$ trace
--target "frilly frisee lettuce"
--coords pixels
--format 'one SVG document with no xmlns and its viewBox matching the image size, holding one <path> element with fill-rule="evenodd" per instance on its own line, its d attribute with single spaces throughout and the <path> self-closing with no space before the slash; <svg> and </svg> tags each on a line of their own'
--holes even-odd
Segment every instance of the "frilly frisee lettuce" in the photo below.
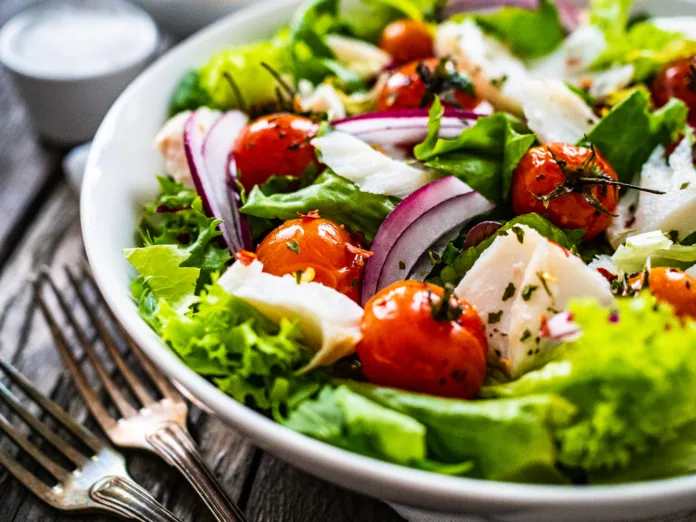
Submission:
<svg viewBox="0 0 696 522">
<path fill-rule="evenodd" d="M 426 139 L 414 148 L 415 157 L 427 166 L 443 173 L 454 175 L 492 201 L 499 202 L 504 201 L 508 198 L 514 169 L 527 151 L 534 143 L 536 138 L 518 119 L 510 115 L 501 113 L 479 118 L 472 127 L 464 130 L 456 139 L 444 139 L 438 137 L 444 109 L 437 97 L 429 111 L 428 132 Z"/>
<path fill-rule="evenodd" d="M 679 320 L 668 305 L 660 304 L 646 291 L 635 298 L 618 300 L 615 308 L 602 308 L 595 301 L 580 300 L 570 304 L 569 309 L 573 320 L 583 330 L 580 338 L 563 346 L 556 359 L 540 369 L 526 374 L 517 381 L 484 389 L 483 395 L 487 397 L 523 397 L 544 393 L 555 394 L 571 402 L 578 410 L 569 425 L 556 429 L 555 438 L 559 446 L 558 462 L 568 468 L 580 468 L 586 471 L 607 473 L 627 468 L 634 459 L 678 435 L 679 429 L 696 420 L 696 360 L 693 356 L 696 345 L 696 322 Z"/>
<path fill-rule="evenodd" d="M 230 294 L 217 284 L 211 284 L 198 296 L 196 307 L 183 312 L 176 310 L 165 299 L 160 299 L 160 306 L 157 316 L 161 325 L 160 334 L 185 364 L 198 373 L 212 379 L 219 388 L 239 401 L 263 410 L 271 409 L 270 394 L 276 379 L 292 377 L 296 371 L 308 362 L 313 352 L 304 342 L 299 323 L 283 318 L 276 324 L 243 300 Z"/>
<path fill-rule="evenodd" d="M 321 216 L 346 226 L 350 231 L 363 233 L 367 241 L 371 241 L 382 222 L 394 208 L 398 200 L 382 195 L 364 192 L 355 184 L 327 170 L 318 177 L 313 184 L 291 193 L 279 193 L 266 196 L 259 187 L 254 187 L 241 210 L 242 213 L 259 218 L 284 221 L 297 218 L 298 213 L 305 214 L 313 210 L 318 210 Z"/>
</svg>

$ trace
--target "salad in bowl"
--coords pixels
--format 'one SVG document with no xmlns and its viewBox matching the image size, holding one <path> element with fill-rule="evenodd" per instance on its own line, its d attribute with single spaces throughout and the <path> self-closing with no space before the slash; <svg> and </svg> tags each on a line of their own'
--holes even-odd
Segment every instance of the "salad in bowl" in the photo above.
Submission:
<svg viewBox="0 0 696 522">
<path fill-rule="evenodd" d="M 693 155 L 692 107 L 696 112 L 696 18 L 636 16 L 629 1 L 594 0 L 586 10 L 546 0 L 472 12 L 472 2 L 374 0 L 348 8 L 336 0 L 313 0 L 300 5 L 290 22 L 267 40 L 220 50 L 182 78 L 171 99 L 171 115 L 155 139 L 165 167 L 158 177 L 160 194 L 144 207 L 136 232 L 139 245 L 122 252 L 138 273 L 130 287 L 140 315 L 186 365 L 233 398 L 297 432 L 356 453 L 421 470 L 496 481 L 554 484 L 612 484 L 674 477 L 695 472 L 696 408 L 696 177 Z"/>
</svg>

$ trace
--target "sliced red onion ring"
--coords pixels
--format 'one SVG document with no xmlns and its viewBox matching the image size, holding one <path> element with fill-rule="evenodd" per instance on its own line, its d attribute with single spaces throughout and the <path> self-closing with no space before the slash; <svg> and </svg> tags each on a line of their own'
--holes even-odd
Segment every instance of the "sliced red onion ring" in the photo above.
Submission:
<svg viewBox="0 0 696 522">
<path fill-rule="evenodd" d="M 387 217 L 380 227 L 372 244 L 373 255 L 366 262 L 362 288 L 362 305 L 377 292 L 392 283 L 407 278 L 418 261 L 431 245 L 439 241 L 442 237 L 463 226 L 472 218 L 494 208 L 493 204 L 466 184 L 452 176 L 447 176 L 422 187 L 402 201 Z"/>
<path fill-rule="evenodd" d="M 334 121 L 332 124 L 335 129 L 345 132 L 370 143 L 385 146 L 418 143 L 427 137 L 428 110 L 424 109 L 413 109 L 370 113 Z M 481 115 L 475 112 L 457 109 L 446 109 L 441 122 L 440 137 L 448 139 L 457 137 L 463 130 L 472 126 Z"/>
<path fill-rule="evenodd" d="M 541 330 L 540 334 L 541 338 L 551 340 L 562 342 L 570 342 L 579 339 L 582 335 L 582 331 L 579 325 L 572 320 L 572 315 L 568 312 L 562 312 L 555 315 L 548 320 L 545 327 Z"/>
<path fill-rule="evenodd" d="M 248 249 L 252 246 L 247 237 L 248 233 L 246 222 L 242 221 L 235 200 L 231 199 L 228 189 L 228 171 L 229 153 L 239 133 L 249 120 L 246 115 L 240 111 L 230 111 L 213 122 L 210 110 L 197 110 L 188 118 L 184 133 L 184 143 L 186 155 L 196 189 L 202 201 L 205 212 L 209 215 L 222 220 L 221 229 L 225 242 L 232 253 L 244 248 Z"/>
<path fill-rule="evenodd" d="M 466 249 L 476 246 L 495 233 L 502 226 L 501 223 L 494 221 L 485 221 L 473 226 L 466 236 L 463 244 L 463 248 Z"/>
</svg>

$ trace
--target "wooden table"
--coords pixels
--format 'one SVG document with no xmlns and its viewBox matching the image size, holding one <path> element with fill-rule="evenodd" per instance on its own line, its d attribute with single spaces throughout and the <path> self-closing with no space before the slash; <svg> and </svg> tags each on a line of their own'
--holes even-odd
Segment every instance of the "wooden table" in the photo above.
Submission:
<svg viewBox="0 0 696 522">
<path fill-rule="evenodd" d="M 30 127 L 26 111 L 6 72 L 0 71 L 0 354 L 14 364 L 43 391 L 97 432 L 67 374 L 55 349 L 43 317 L 38 313 L 26 282 L 42 264 L 59 271 L 64 264 L 75 264 L 83 255 L 77 196 L 66 184 L 60 163 L 66 152 L 42 143 Z M 259 449 L 221 422 L 193 408 L 190 417 L 191 432 L 202 447 L 205 459 L 253 522 L 330 521 L 334 522 L 363 521 L 395 522 L 403 520 L 384 504 L 330 485 L 295 469 Z M 130 470 L 135 479 L 184 521 L 208 522 L 213 520 L 188 484 L 171 468 L 153 456 L 136 452 L 126 452 Z M 4 522 L 99 520 L 115 520 L 108 517 L 67 517 L 46 506 L 30 494 L 4 470 L 0 468 L 0 520 Z M 27 0 L 0 0 L 0 25 L 27 4 Z"/>
</svg>

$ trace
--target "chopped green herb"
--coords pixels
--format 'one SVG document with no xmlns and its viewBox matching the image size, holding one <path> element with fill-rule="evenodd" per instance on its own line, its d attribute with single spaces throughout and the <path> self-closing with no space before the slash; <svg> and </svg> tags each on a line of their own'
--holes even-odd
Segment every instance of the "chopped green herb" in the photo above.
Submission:
<svg viewBox="0 0 696 522">
<path fill-rule="evenodd" d="M 553 297 L 553 296 L 548 285 L 546 278 L 543 272 L 542 273 L 541 271 L 536 273 L 536 274 L 542 285 L 545 291 L 549 297 Z"/>
<path fill-rule="evenodd" d="M 303 271 L 298 269 L 295 273 L 295 277 L 297 284 L 300 284 L 301 282 Z"/>
<path fill-rule="evenodd" d="M 295 240 L 291 240 L 291 241 L 286 242 L 286 247 L 293 252 L 297 254 L 301 253 L 300 252 L 300 247 L 299 243 Z"/>
<path fill-rule="evenodd" d="M 519 242 L 522 244 L 524 243 L 524 231 L 521 227 L 517 226 L 513 226 L 511 229 L 512 232 L 514 232 Z"/>
<path fill-rule="evenodd" d="M 431 265 L 434 266 L 438 264 L 440 262 L 441 258 L 439 254 L 438 253 L 431 250 L 428 250 L 427 252 Z"/>
<path fill-rule="evenodd" d="M 502 301 L 506 301 L 509 299 L 514 296 L 516 290 L 515 286 L 511 281 L 507 286 L 502 297 Z"/>
<path fill-rule="evenodd" d="M 529 301 L 531 298 L 533 294 L 538 288 L 538 286 L 534 285 L 527 285 L 522 291 L 522 297 L 524 301 Z"/>
<path fill-rule="evenodd" d="M 357 279 L 353 279 L 351 282 L 351 286 L 354 287 L 358 287 L 359 283 L 359 280 Z"/>
<path fill-rule="evenodd" d="M 691 182 L 685 182 L 681 184 L 680 189 L 680 190 L 684 190 L 689 187 L 690 183 Z"/>
<path fill-rule="evenodd" d="M 529 329 L 525 329 L 521 337 L 520 338 L 520 342 L 523 342 L 530 338 L 532 334 L 530 330 Z"/>
<path fill-rule="evenodd" d="M 399 263 L 398 265 L 400 270 L 405 270 L 406 266 L 406 265 L 404 261 L 399 261 Z"/>
<path fill-rule="evenodd" d="M 503 312 L 504 311 L 500 310 L 496 312 L 492 312 L 488 313 L 488 324 L 492 324 L 500 322 Z"/>
</svg>

